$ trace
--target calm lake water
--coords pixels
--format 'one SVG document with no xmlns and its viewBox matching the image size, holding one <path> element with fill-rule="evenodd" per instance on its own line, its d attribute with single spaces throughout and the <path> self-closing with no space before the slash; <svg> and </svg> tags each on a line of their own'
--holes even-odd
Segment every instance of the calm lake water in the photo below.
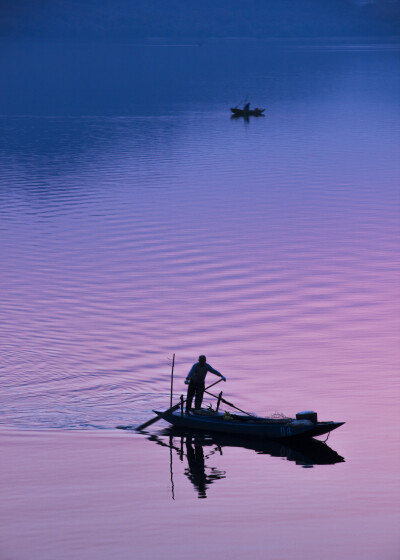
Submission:
<svg viewBox="0 0 400 560">
<path fill-rule="evenodd" d="M 0 507 L 2 559 L 8 560 L 194 558 L 348 560 L 396 560 L 399 556 L 399 395 L 400 335 L 399 274 L 400 95 L 399 48 L 385 45 L 334 46 L 209 43 L 166 46 L 0 45 L 0 70 L 8 86 L 0 90 L 0 237 L 1 243 L 0 318 L 2 440 L 8 452 L 0 472 L 5 491 Z M 116 428 L 138 425 L 169 404 L 170 362 L 176 353 L 174 398 L 185 392 L 184 377 L 200 353 L 229 380 L 221 387 L 229 401 L 256 413 L 292 415 L 303 409 L 315 409 L 321 419 L 347 422 L 323 445 L 301 447 L 181 437 L 166 432 L 164 422 L 152 425 L 147 435 Z M 265 118 L 232 120 L 228 110 L 248 94 L 253 104 L 266 108 Z"/>
</svg>

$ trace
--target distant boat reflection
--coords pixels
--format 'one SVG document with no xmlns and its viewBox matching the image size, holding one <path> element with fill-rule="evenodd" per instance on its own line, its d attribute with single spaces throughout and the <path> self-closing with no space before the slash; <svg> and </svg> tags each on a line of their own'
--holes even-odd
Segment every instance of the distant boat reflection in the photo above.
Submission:
<svg viewBox="0 0 400 560">
<path fill-rule="evenodd" d="M 238 447 L 255 451 L 258 454 L 264 454 L 276 457 L 285 458 L 304 468 L 311 468 L 315 465 L 323 465 L 340 463 L 346 460 L 325 443 L 314 439 L 301 441 L 293 441 L 289 442 L 253 440 L 221 434 L 209 435 L 183 431 L 175 428 L 165 429 L 160 435 L 152 435 L 147 438 L 159 445 L 170 448 L 170 465 L 172 496 L 174 500 L 173 463 L 173 453 L 174 449 L 183 463 L 185 457 L 188 465 L 183 472 L 193 485 L 199 498 L 206 498 L 209 486 L 218 480 L 226 478 L 226 471 L 205 464 L 216 453 L 223 455 L 223 447 Z"/>
<path fill-rule="evenodd" d="M 229 118 L 233 121 L 237 121 L 241 120 L 247 123 L 251 122 L 250 121 L 250 117 L 248 115 L 244 115 L 238 116 L 240 115 L 234 115 L 234 114 Z"/>
</svg>

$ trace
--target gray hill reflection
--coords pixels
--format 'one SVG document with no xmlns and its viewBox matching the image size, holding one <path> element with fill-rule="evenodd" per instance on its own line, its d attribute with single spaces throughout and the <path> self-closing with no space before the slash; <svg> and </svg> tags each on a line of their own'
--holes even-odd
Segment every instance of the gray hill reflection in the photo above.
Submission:
<svg viewBox="0 0 400 560">
<path fill-rule="evenodd" d="M 315 465 L 330 465 L 345 462 L 344 458 L 324 442 L 313 439 L 309 440 L 285 442 L 277 441 L 251 440 L 244 438 L 222 434 L 207 435 L 184 431 L 174 428 L 169 428 L 157 435 L 152 435 L 147 438 L 162 446 L 170 449 L 170 467 L 172 494 L 174 500 L 174 488 L 173 455 L 175 451 L 181 461 L 188 463 L 183 472 L 193 485 L 200 499 L 207 498 L 207 490 L 211 484 L 227 477 L 227 470 L 222 470 L 212 465 L 212 456 L 218 454 L 222 456 L 224 447 L 233 447 L 251 450 L 258 454 L 284 458 L 303 468 L 311 468 Z"/>
</svg>

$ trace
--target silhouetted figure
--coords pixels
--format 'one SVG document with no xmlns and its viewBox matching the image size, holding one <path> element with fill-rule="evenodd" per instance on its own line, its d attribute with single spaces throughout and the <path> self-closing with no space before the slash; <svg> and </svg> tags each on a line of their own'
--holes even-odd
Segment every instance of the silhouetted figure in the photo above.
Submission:
<svg viewBox="0 0 400 560">
<path fill-rule="evenodd" d="M 245 113 L 248 113 L 250 110 L 250 102 L 249 102 L 245 104 L 243 109 Z"/>
<path fill-rule="evenodd" d="M 188 462 L 188 467 L 185 471 L 185 473 L 196 489 L 198 493 L 198 498 L 202 499 L 207 498 L 206 491 L 209 486 L 216 480 L 225 478 L 225 472 L 215 468 L 207 469 L 212 472 L 210 474 L 206 474 L 206 466 L 205 464 L 203 446 L 200 444 L 195 442 L 193 447 L 191 436 L 186 438 L 186 454 Z"/>
<path fill-rule="evenodd" d="M 187 438 L 186 443 L 186 448 L 188 464 L 188 468 L 186 474 L 197 490 L 199 498 L 206 498 L 207 479 L 205 471 L 205 467 L 203 447 L 200 445 L 195 445 L 193 448 L 190 438 Z"/>
<path fill-rule="evenodd" d="M 220 377 L 225 381 L 227 380 L 223 375 L 206 363 L 206 356 L 200 355 L 197 363 L 193 365 L 185 381 L 188 386 L 186 406 L 186 413 L 190 411 L 192 403 L 193 397 L 195 397 L 195 409 L 200 409 L 202 403 L 205 387 L 205 378 L 208 371 Z"/>
</svg>

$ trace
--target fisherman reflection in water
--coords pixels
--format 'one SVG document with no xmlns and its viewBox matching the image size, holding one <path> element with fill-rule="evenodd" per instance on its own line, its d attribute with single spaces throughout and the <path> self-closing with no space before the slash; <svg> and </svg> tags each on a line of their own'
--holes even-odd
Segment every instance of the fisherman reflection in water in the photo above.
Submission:
<svg viewBox="0 0 400 560">
<path fill-rule="evenodd" d="M 215 481 L 225 478 L 226 474 L 225 472 L 213 467 L 207 469 L 211 474 L 206 474 L 206 469 L 203 446 L 198 442 L 196 440 L 192 441 L 192 437 L 187 437 L 186 442 L 186 454 L 188 462 L 188 467 L 185 471 L 185 474 L 192 483 L 198 493 L 198 498 L 202 499 L 207 498 L 206 491 L 209 486 Z"/>
<path fill-rule="evenodd" d="M 195 409 L 200 409 L 201 407 L 205 389 L 205 379 L 207 372 L 211 372 L 226 381 L 226 378 L 220 373 L 209 365 L 206 361 L 206 356 L 200 355 L 197 363 L 193 365 L 185 381 L 188 386 L 186 406 L 186 414 L 190 411 L 193 399 L 195 396 Z"/>
</svg>

